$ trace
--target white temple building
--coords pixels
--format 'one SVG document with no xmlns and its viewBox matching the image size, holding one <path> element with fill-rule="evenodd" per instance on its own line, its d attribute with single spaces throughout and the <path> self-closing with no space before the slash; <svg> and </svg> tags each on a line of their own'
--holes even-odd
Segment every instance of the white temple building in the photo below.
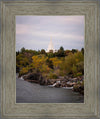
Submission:
<svg viewBox="0 0 100 119">
<path fill-rule="evenodd" d="M 55 50 L 51 39 L 50 42 L 48 46 L 47 52 L 53 51 L 54 54 Z"/>
</svg>

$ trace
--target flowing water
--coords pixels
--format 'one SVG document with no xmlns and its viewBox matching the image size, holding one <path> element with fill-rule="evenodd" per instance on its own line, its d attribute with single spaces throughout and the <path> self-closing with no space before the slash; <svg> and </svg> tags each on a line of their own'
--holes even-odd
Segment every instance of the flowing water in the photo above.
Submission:
<svg viewBox="0 0 100 119">
<path fill-rule="evenodd" d="M 74 92 L 71 90 L 66 89 L 62 88 L 58 88 L 46 86 L 43 86 L 35 83 L 31 83 L 23 80 L 23 79 L 16 78 L 16 103 L 83 103 L 84 101 L 84 96 L 81 95 L 81 94 Z"/>
</svg>

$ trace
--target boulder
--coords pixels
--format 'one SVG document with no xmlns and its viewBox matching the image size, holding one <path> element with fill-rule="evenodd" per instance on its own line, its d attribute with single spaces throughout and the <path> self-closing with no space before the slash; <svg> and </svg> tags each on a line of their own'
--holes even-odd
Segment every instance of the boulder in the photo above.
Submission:
<svg viewBox="0 0 100 119">
<path fill-rule="evenodd" d="M 28 73 L 27 75 L 23 76 L 24 80 L 38 80 L 42 79 L 42 76 L 38 73 Z"/>
<path fill-rule="evenodd" d="M 60 85 L 62 84 L 58 83 L 54 86 L 58 88 L 62 86 Z"/>
<path fill-rule="evenodd" d="M 78 92 L 81 94 L 84 94 L 84 86 L 80 84 L 77 84 L 73 86 L 73 91 Z"/>
</svg>

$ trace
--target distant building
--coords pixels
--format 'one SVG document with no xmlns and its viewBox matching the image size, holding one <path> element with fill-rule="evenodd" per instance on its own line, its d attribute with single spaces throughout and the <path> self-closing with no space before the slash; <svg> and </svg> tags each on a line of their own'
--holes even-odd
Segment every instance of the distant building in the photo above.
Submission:
<svg viewBox="0 0 100 119">
<path fill-rule="evenodd" d="M 54 54 L 55 50 L 51 39 L 50 42 L 48 46 L 47 52 L 53 52 Z"/>
</svg>

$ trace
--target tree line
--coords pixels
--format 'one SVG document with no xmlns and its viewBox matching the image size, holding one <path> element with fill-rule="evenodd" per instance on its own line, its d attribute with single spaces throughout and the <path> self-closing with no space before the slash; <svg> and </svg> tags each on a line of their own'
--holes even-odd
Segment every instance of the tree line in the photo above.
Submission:
<svg viewBox="0 0 100 119">
<path fill-rule="evenodd" d="M 57 51 L 53 53 L 52 49 L 51 51 L 47 53 L 44 49 L 38 50 L 39 51 L 26 49 L 24 47 L 19 51 L 16 52 L 16 72 L 19 73 L 20 76 L 31 72 L 36 73 L 40 73 L 42 76 L 48 78 L 46 79 L 53 78 L 58 78 L 58 76 L 62 76 L 71 75 L 74 77 L 84 75 L 84 49 L 83 47 L 80 51 L 76 49 L 68 50 L 63 50 L 65 49 L 61 46 Z"/>
</svg>

